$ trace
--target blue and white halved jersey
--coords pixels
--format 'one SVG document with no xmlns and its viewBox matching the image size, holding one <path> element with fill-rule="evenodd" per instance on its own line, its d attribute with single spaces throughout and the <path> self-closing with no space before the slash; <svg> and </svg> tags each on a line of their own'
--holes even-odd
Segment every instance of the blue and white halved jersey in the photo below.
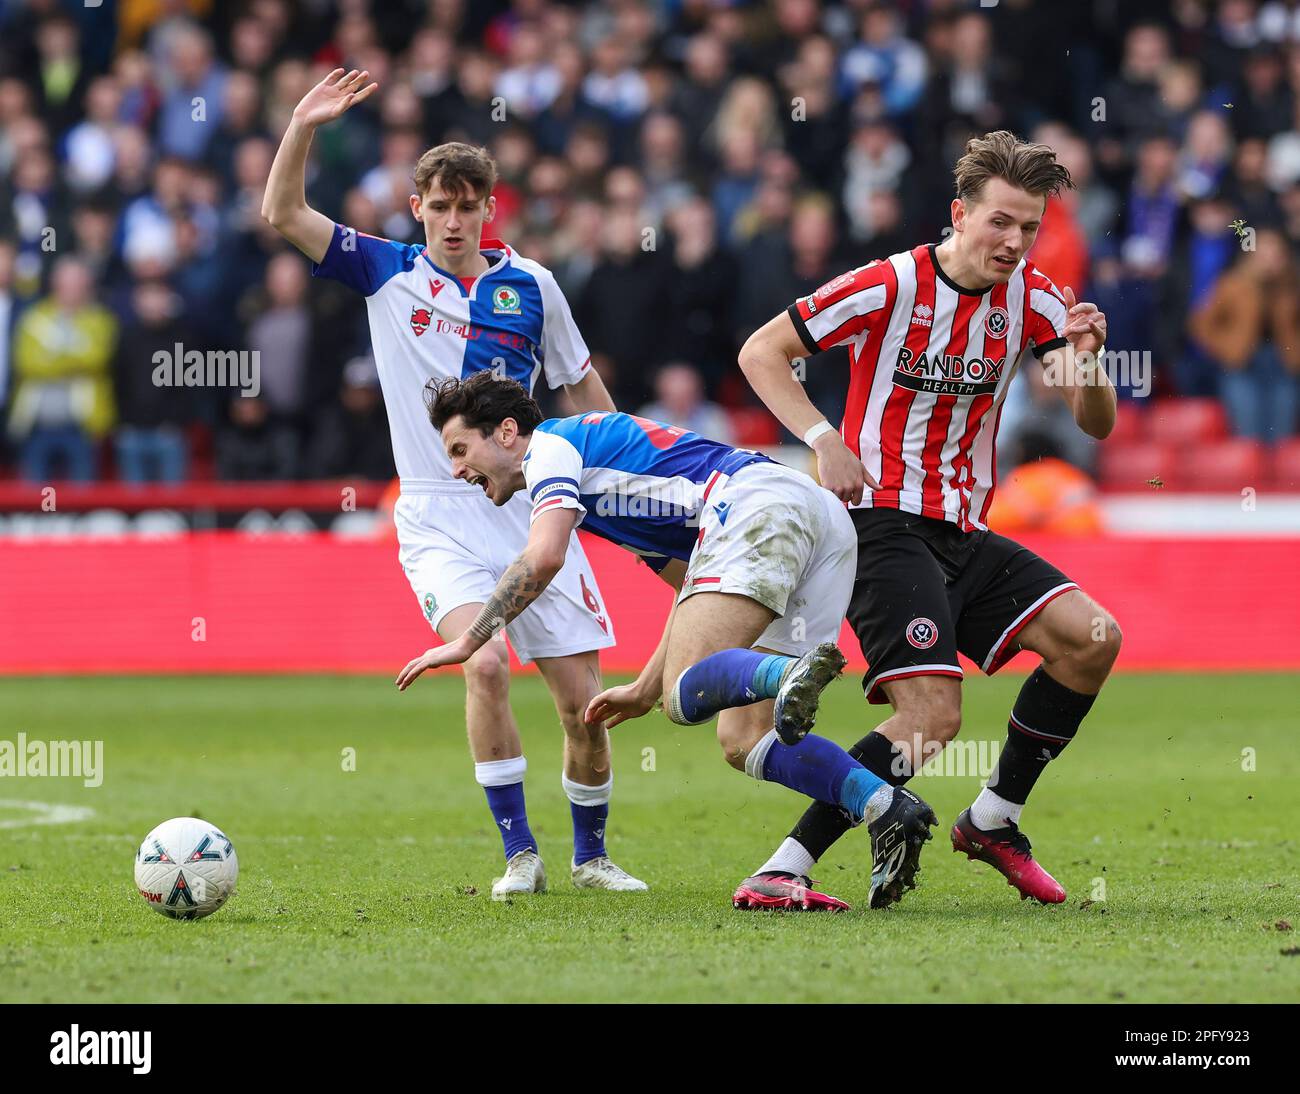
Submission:
<svg viewBox="0 0 1300 1094">
<path fill-rule="evenodd" d="M 338 224 L 323 262 L 313 265 L 313 275 L 333 278 L 365 295 L 376 363 L 390 425 L 396 470 L 403 480 L 423 479 L 455 482 L 442 443 L 429 421 L 424 390 L 429 379 L 462 378 L 487 369 L 520 382 L 531 395 L 540 374 L 551 388 L 580 381 L 590 369 L 590 355 L 553 275 L 539 264 L 518 255 L 498 240 L 482 240 L 481 252 L 491 265 L 467 287 L 455 276 L 435 266 L 423 246 L 381 239 Z"/>
<path fill-rule="evenodd" d="M 697 541 L 700 516 L 712 493 L 740 468 L 758 462 L 770 462 L 766 456 L 713 441 L 693 432 L 629 414 L 601 412 L 543 421 L 534 431 L 522 467 L 533 507 L 532 519 L 554 508 L 578 509 L 582 527 L 643 557 L 657 572 L 672 559 L 688 560 Z"/>
</svg>

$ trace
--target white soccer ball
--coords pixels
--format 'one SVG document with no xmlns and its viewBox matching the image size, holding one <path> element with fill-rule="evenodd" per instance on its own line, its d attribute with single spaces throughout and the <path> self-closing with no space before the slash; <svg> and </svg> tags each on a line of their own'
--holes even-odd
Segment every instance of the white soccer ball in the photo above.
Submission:
<svg viewBox="0 0 1300 1094">
<path fill-rule="evenodd" d="M 238 861 L 230 840 L 214 825 L 196 818 L 181 817 L 165 821 L 150 832 L 137 851 L 134 870 L 137 892 L 156 912 L 175 919 L 197 919 L 209 915 L 221 907 L 234 892 L 238 875 Z"/>
</svg>

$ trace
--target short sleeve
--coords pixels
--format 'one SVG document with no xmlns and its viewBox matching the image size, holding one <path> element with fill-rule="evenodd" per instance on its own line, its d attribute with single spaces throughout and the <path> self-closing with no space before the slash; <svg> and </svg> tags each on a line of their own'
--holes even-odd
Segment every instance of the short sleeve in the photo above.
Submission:
<svg viewBox="0 0 1300 1094">
<path fill-rule="evenodd" d="M 878 262 L 839 275 L 808 296 L 798 300 L 787 310 L 809 353 L 817 353 L 848 342 L 870 327 L 872 320 L 884 314 L 890 296 L 888 281 L 892 265 Z"/>
<path fill-rule="evenodd" d="M 1040 359 L 1047 353 L 1068 344 L 1063 332 L 1067 322 L 1067 309 L 1063 296 L 1049 278 L 1035 270 L 1029 275 L 1029 303 L 1028 334 L 1033 354 Z"/>
<path fill-rule="evenodd" d="M 369 297 L 397 273 L 411 268 L 420 249 L 411 245 L 369 235 L 340 224 L 335 224 L 333 236 L 326 254 L 320 263 L 313 263 L 311 275 L 336 280 Z"/>
<path fill-rule="evenodd" d="M 577 509 L 580 524 L 587 512 L 579 497 L 583 463 L 580 453 L 569 440 L 538 428 L 534 433 L 523 462 L 523 472 L 532 507 L 530 523 L 541 513 L 559 508 Z"/>
<path fill-rule="evenodd" d="M 591 366 L 591 355 L 574 319 L 567 300 L 551 274 L 543 269 L 537 276 L 543 303 L 542 353 L 544 373 L 549 387 L 554 388 L 579 382 L 589 373 Z"/>
</svg>

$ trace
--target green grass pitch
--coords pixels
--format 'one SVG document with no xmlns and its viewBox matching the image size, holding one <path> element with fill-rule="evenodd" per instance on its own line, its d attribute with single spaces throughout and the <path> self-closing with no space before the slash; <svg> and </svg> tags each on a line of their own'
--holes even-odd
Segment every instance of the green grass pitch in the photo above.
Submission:
<svg viewBox="0 0 1300 1094">
<path fill-rule="evenodd" d="M 1296 741 L 1300 685 L 1293 675 L 1130 675 L 1114 678 L 1072 748 L 1043 776 L 1023 820 L 1039 857 L 1071 893 L 1066 904 L 1048 909 L 1022 902 L 992 869 L 951 853 L 945 828 L 978 790 L 978 775 L 920 776 L 912 786 L 935 806 L 942 822 L 924 856 L 920 888 L 885 913 L 866 910 L 869 853 L 866 830 L 852 831 L 820 864 L 819 881 L 856 905 L 844 916 L 736 913 L 728 901 L 733 885 L 764 859 L 803 809 L 803 799 L 780 787 L 756 784 L 724 765 L 710 727 L 674 727 L 657 713 L 614 730 L 616 779 L 609 835 L 612 857 L 653 886 L 648 896 L 577 892 L 569 885 L 570 820 L 559 782 L 560 731 L 541 680 L 521 676 L 512 687 L 529 757 L 528 806 L 552 883 L 547 895 L 495 905 L 487 892 L 501 865 L 500 846 L 466 756 L 459 677 L 441 674 L 399 697 L 387 679 L 318 677 L 9 679 L 0 682 L 3 739 L 103 739 L 104 785 L 92 789 L 71 778 L 0 778 L 0 1001 L 764 1000 L 1275 1001 L 1300 999 L 1300 937 L 1278 921 L 1300 922 L 1300 751 Z M 166 817 L 194 813 L 214 821 L 232 838 L 242 864 L 238 894 L 209 920 L 174 923 L 152 912 L 132 889 L 133 852 L 146 831 Z M 970 680 L 962 738 L 1000 742 L 1019 679 Z M 817 729 L 847 745 L 883 716 L 848 679 L 828 691 Z M 30 802 L 86 806 L 94 812 L 75 823 L 33 825 Z M 343 770 L 346 748 L 355 749 L 355 771 Z"/>
</svg>

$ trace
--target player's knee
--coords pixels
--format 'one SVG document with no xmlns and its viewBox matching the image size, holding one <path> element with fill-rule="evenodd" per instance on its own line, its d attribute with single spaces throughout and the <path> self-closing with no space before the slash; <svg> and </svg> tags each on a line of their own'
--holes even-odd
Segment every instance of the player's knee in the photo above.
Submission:
<svg viewBox="0 0 1300 1094">
<path fill-rule="evenodd" d="M 1109 613 L 1105 613 L 1104 619 L 1105 625 L 1104 636 L 1098 644 L 1099 648 L 1099 659 L 1103 661 L 1107 672 L 1118 657 L 1122 644 L 1122 632 L 1118 623 Z"/>
<path fill-rule="evenodd" d="M 725 720 L 718 720 L 717 739 L 727 763 L 734 768 L 743 772 L 751 743 L 750 734 L 744 732 L 741 726 L 727 724 Z"/>
<path fill-rule="evenodd" d="M 508 689 L 509 679 L 509 667 L 508 656 L 504 650 L 494 648 L 498 643 L 489 643 L 463 664 L 463 670 L 467 691 L 476 695 L 490 697 L 499 696 Z"/>
<path fill-rule="evenodd" d="M 924 742 L 936 741 L 945 743 L 956 737 L 960 730 L 962 718 L 960 703 L 954 703 L 940 697 L 932 697 L 924 701 L 909 704 L 899 709 L 899 713 L 910 726 L 913 733 L 920 736 Z"/>
<path fill-rule="evenodd" d="M 565 733 L 570 737 L 580 741 L 596 740 L 602 738 L 605 732 L 603 722 L 589 724 L 585 723 L 586 698 L 576 695 L 556 696 L 555 706 Z"/>
<path fill-rule="evenodd" d="M 1085 640 L 1080 641 L 1076 646 L 1075 655 L 1094 671 L 1103 676 L 1109 672 L 1119 654 L 1122 644 L 1122 632 L 1117 622 L 1109 613 L 1102 611 L 1094 619 Z"/>
<path fill-rule="evenodd" d="M 961 728 L 962 718 L 960 706 L 956 706 L 946 703 L 937 703 L 932 706 L 927 719 L 929 731 L 926 736 L 931 740 L 949 742 L 957 736 Z"/>
</svg>

